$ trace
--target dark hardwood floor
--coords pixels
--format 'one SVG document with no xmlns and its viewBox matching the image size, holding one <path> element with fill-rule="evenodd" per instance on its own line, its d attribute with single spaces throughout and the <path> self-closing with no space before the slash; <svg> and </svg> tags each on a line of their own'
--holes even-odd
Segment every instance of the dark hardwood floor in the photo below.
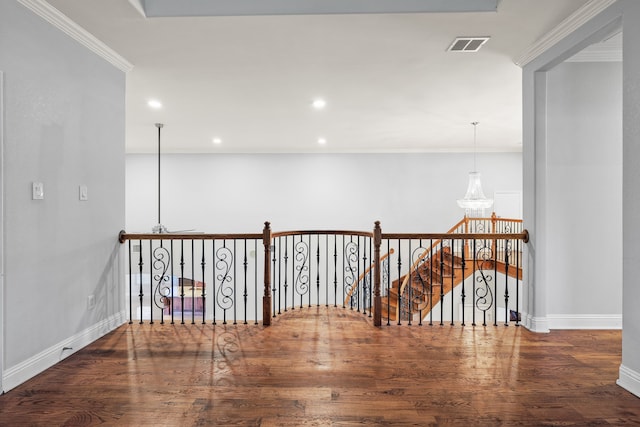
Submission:
<svg viewBox="0 0 640 427">
<path fill-rule="evenodd" d="M 125 325 L 33 379 L 0 397 L 0 425 L 74 426 L 79 425 L 170 426 L 239 425 L 261 426 L 388 425 L 532 426 L 555 425 L 640 425 L 640 399 L 616 385 L 621 357 L 621 331 L 554 331 L 549 334 L 536 334 L 518 327 L 397 326 L 374 328 L 369 319 L 348 310 L 323 307 L 291 311 L 275 320 L 271 327 L 248 325 Z"/>
</svg>

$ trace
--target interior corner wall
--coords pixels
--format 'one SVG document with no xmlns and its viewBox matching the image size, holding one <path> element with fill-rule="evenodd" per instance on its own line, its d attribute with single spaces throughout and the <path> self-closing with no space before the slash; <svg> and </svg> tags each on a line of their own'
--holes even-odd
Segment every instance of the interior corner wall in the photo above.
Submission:
<svg viewBox="0 0 640 427">
<path fill-rule="evenodd" d="M 547 306 L 550 329 L 585 328 L 622 328 L 622 62 L 565 62 L 547 72 L 546 138 L 547 180 L 547 230 L 546 279 L 549 289 Z"/>
<path fill-rule="evenodd" d="M 623 1 L 624 9 L 623 18 L 623 85 L 624 89 L 623 106 L 623 313 L 622 360 L 618 382 L 621 386 L 640 397 L 640 311 L 637 306 L 640 299 L 640 220 L 640 170 L 637 166 L 640 162 L 640 93 L 640 13 L 640 2 L 633 0 Z"/>
<path fill-rule="evenodd" d="M 15 1 L 1 1 L 0 6 L 0 67 L 4 72 L 5 119 L 4 124 L 4 216 L 5 284 L 2 299 L 4 317 L 0 322 L 4 332 L 4 350 L 3 391 L 10 389 L 62 359 L 121 323 L 122 297 L 119 293 L 120 266 L 117 235 L 124 225 L 124 188 L 125 74 Z M 32 200 L 32 182 L 43 182 L 44 200 Z M 79 185 L 87 185 L 88 201 L 79 201 Z M 88 304 L 88 296 L 94 296 L 95 306 Z"/>
<path fill-rule="evenodd" d="M 461 219 L 465 213 L 456 205 L 456 199 L 463 197 L 468 184 L 468 173 L 473 163 L 473 154 L 411 154 L 163 154 L 161 160 L 161 222 L 170 230 L 197 230 L 215 233 L 243 233 L 260 232 L 265 221 L 270 221 L 273 230 L 316 229 L 345 229 L 365 231 L 373 230 L 375 220 L 380 220 L 384 232 L 445 232 Z M 157 222 L 157 154 L 128 154 L 126 164 L 126 216 L 127 232 L 148 232 Z M 522 191 L 521 153 L 478 153 L 478 168 L 482 173 L 483 187 L 488 198 L 496 191 Z"/>
</svg>

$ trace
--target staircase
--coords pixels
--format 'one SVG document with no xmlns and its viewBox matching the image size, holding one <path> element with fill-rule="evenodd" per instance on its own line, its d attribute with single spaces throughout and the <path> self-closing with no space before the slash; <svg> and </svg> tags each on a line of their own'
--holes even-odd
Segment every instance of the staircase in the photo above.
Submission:
<svg viewBox="0 0 640 427">
<path fill-rule="evenodd" d="M 477 280 L 487 283 L 484 272 L 501 273 L 513 278 L 522 279 L 522 268 L 516 268 L 512 260 L 508 264 L 500 255 L 488 257 L 478 256 L 479 252 L 473 241 L 466 243 L 464 248 L 444 246 L 438 241 L 415 262 L 408 273 L 391 282 L 388 293 L 382 297 L 382 319 L 389 321 L 416 321 L 426 318 L 434 307 L 450 292 L 468 278 L 476 273 Z M 448 232 L 454 234 L 461 229 L 468 230 L 470 220 L 465 218 Z M 465 291 L 467 301 L 473 301 L 473 283 Z M 496 230 L 495 223 L 500 220 L 492 216 L 493 225 L 491 231 Z M 496 242 L 489 242 L 490 246 L 497 247 Z M 477 255 L 474 260 L 474 247 Z"/>
</svg>

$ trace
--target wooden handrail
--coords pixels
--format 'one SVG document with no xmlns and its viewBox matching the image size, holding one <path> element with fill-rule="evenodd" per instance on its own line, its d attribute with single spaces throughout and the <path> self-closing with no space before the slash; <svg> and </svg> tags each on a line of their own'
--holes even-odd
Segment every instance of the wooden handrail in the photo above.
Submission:
<svg viewBox="0 0 640 427">
<path fill-rule="evenodd" d="M 374 266 L 374 264 L 370 264 L 365 270 L 358 278 L 356 284 L 356 286 L 352 287 L 350 291 L 346 297 L 344 301 L 344 305 L 346 305 L 349 299 L 353 294 L 354 290 L 360 285 L 358 285 L 371 270 Z M 391 248 L 388 253 L 387 253 L 380 257 L 381 262 L 385 260 L 385 259 L 389 257 L 389 255 L 394 253 L 394 249 L 392 248 Z"/>
<path fill-rule="evenodd" d="M 255 239 L 261 240 L 264 237 L 262 233 L 231 234 L 225 233 L 218 234 L 206 233 L 128 233 L 123 230 L 119 232 L 119 242 L 123 243 L 127 240 L 210 240 Z"/>
</svg>

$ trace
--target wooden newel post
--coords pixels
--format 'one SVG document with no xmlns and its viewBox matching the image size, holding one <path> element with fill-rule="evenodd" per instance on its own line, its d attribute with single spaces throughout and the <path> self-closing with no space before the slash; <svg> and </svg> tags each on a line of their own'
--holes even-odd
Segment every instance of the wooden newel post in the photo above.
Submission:
<svg viewBox="0 0 640 427">
<path fill-rule="evenodd" d="M 374 297 L 373 318 L 374 326 L 381 326 L 382 321 L 381 279 L 381 273 L 380 250 L 382 239 L 382 234 L 380 225 L 380 221 L 376 221 L 374 229 L 374 237 L 373 241 L 374 245 Z"/>
<path fill-rule="evenodd" d="M 270 262 L 271 256 L 271 232 L 270 223 L 267 221 L 264 226 L 263 233 L 264 255 L 264 285 L 263 308 L 263 325 L 268 327 L 271 323 L 271 266 Z"/>
</svg>

